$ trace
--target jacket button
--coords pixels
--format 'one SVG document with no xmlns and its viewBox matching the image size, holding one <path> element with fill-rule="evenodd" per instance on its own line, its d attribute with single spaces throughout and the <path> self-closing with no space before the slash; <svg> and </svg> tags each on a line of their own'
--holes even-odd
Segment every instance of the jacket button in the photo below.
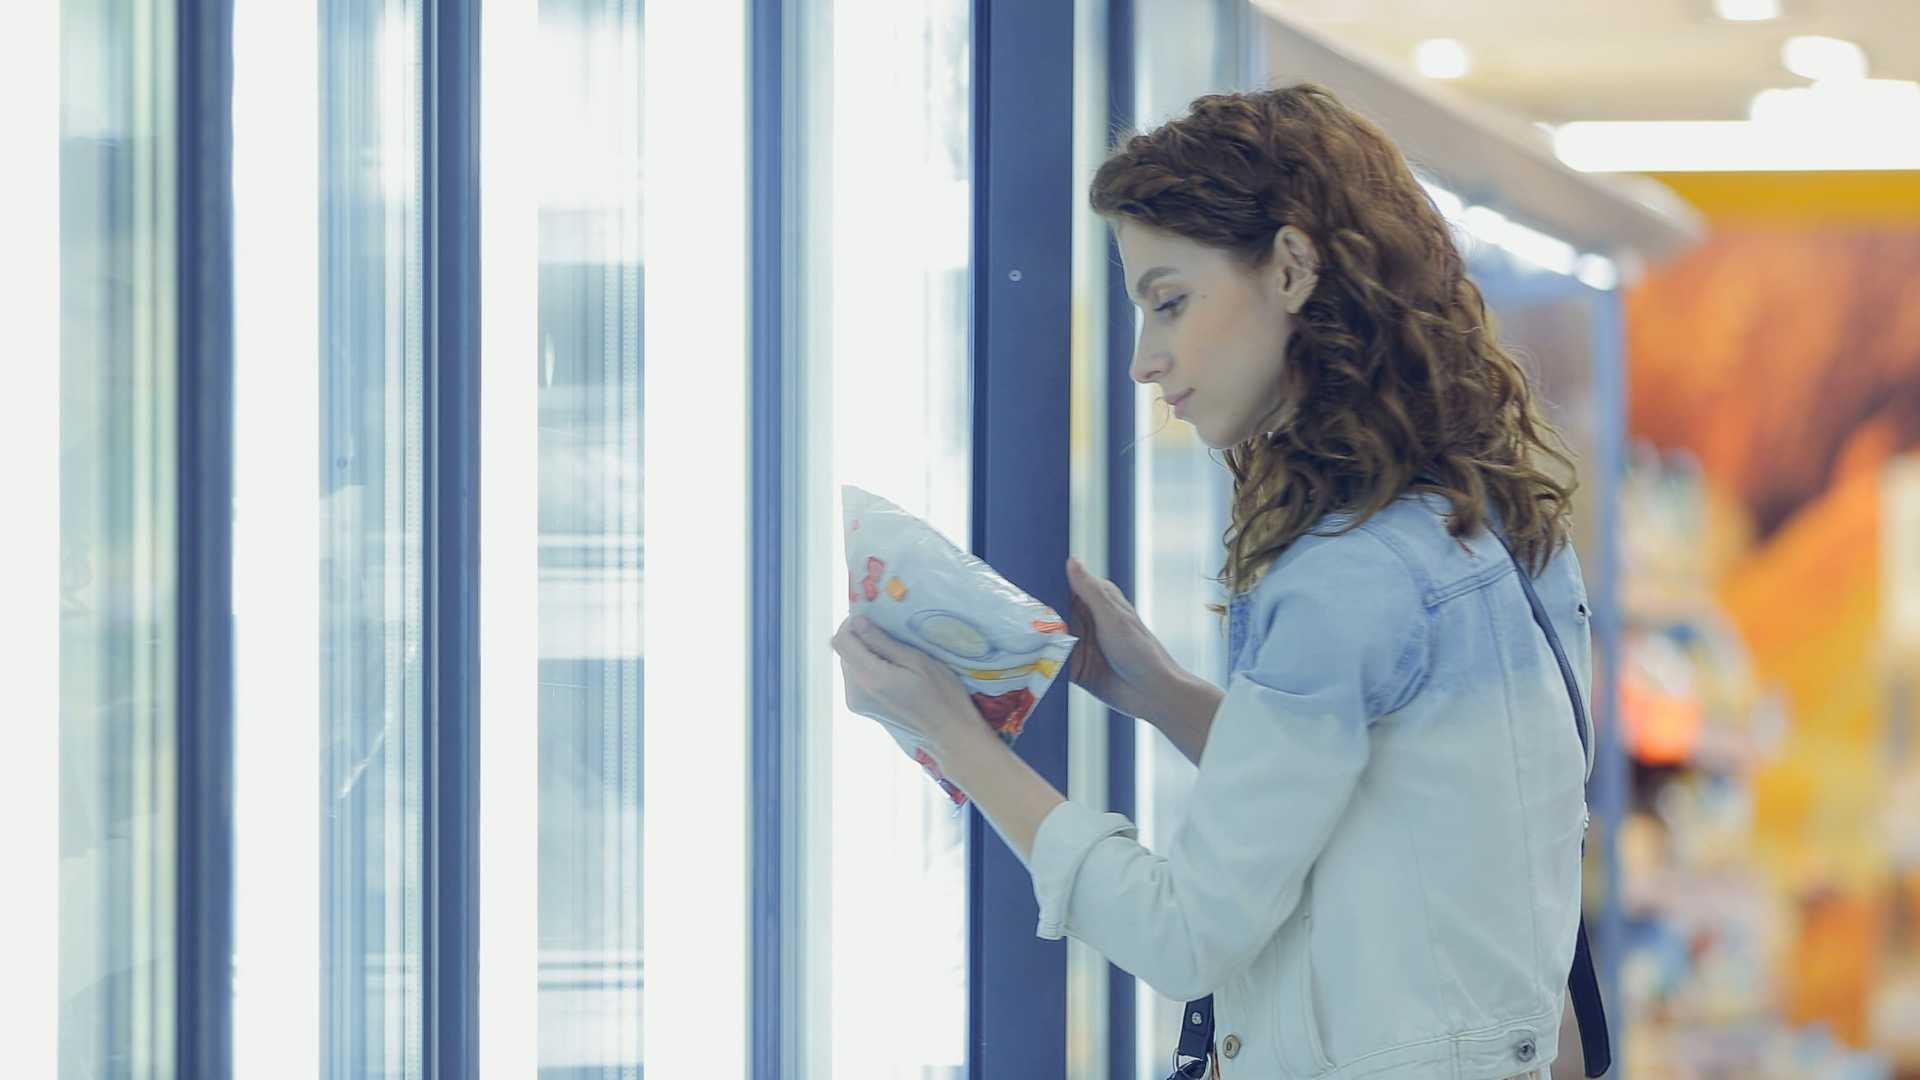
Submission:
<svg viewBox="0 0 1920 1080">
<path fill-rule="evenodd" d="M 1531 1039 L 1524 1039 L 1515 1046 L 1515 1057 L 1522 1063 L 1530 1062 L 1535 1058 L 1537 1051 L 1535 1042 Z"/>
<path fill-rule="evenodd" d="M 1224 1039 L 1221 1049 L 1224 1056 L 1228 1059 L 1235 1058 L 1241 1046 L 1241 1041 L 1237 1035 L 1229 1034 Z"/>
</svg>

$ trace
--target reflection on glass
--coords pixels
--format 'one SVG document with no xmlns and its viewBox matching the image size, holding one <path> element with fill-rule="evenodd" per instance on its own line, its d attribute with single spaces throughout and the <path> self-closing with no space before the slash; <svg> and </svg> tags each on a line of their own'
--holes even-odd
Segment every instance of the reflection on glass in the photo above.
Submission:
<svg viewBox="0 0 1920 1080">
<path fill-rule="evenodd" d="M 423 23 L 418 0 L 377 3 L 324 0 L 320 6 L 319 300 L 320 630 L 319 690 L 323 813 L 320 831 L 321 1076 L 419 1078 L 423 1073 L 423 770 L 422 705 L 424 406 L 420 74 Z"/>
<path fill-rule="evenodd" d="M 837 0 L 814 14 L 805 69 L 814 102 L 805 126 L 832 133 L 812 163 L 804 229 L 809 267 L 803 283 L 809 366 L 830 368 L 830 393 L 808 434 L 815 457 L 831 463 L 830 511 L 814 518 L 833 566 L 845 565 L 837 494 L 840 483 L 857 483 L 921 515 L 965 547 L 970 529 L 971 368 L 968 355 L 970 206 L 970 5 L 963 0 L 904 5 L 878 0 Z M 830 867 L 810 868 L 827 878 L 824 903 L 810 909 L 811 962 L 830 1002 L 814 1066 L 833 1078 L 946 1078 L 965 1072 L 967 1007 L 965 818 L 877 724 L 845 712 L 839 670 L 825 644 L 845 612 L 844 601 L 811 615 L 808 663 L 833 670 L 832 705 L 830 747 L 808 784 L 825 790 L 814 832 L 831 837 Z"/>
<path fill-rule="evenodd" d="M 60 366 L 59 981 L 59 1074 L 63 1077 L 169 1077 L 174 1071 L 175 655 L 175 245 L 173 29 L 169 5 L 70 0 L 63 7 L 60 98 Z"/>
<path fill-rule="evenodd" d="M 1099 577 L 1114 577 L 1107 543 L 1110 431 L 1107 422 L 1109 394 L 1131 388 L 1112 362 L 1115 344 L 1108 337 L 1111 229 L 1088 205 L 1086 194 L 1112 138 L 1107 61 L 1109 12 L 1105 0 L 1080 0 L 1075 5 L 1073 77 L 1073 186 L 1065 210 L 1072 218 L 1070 366 L 1069 551 Z M 1103 955 L 1085 943 L 1069 937 L 1065 1045 L 1066 1080 L 1091 1080 L 1111 1077 L 1109 997 L 1110 965 Z M 1108 758 L 1113 725 L 1105 706 L 1090 695 L 1061 688 L 1067 697 L 1069 743 L 1068 798 L 1103 809 L 1115 808 L 1109 783 Z M 1116 733 L 1129 747 L 1134 743 L 1133 720 Z"/>
<path fill-rule="evenodd" d="M 1220 567 L 1231 496 L 1231 475 L 1209 453 L 1189 424 L 1173 419 L 1154 391 L 1141 389 L 1136 426 L 1144 435 L 1135 451 L 1137 603 L 1143 619 L 1184 668 L 1224 686 L 1226 677 L 1223 629 L 1219 617 L 1206 610 L 1206 604 L 1224 601 L 1224 592 L 1213 580 Z M 1138 732 L 1136 763 L 1137 820 L 1143 844 L 1163 852 L 1179 828 L 1198 769 L 1156 729 L 1143 725 Z M 1142 981 L 1137 981 L 1138 1039 L 1137 1063 L 1142 1080 L 1156 1080 L 1165 1075 L 1179 1027 L 1182 1003 L 1164 997 Z"/>
<path fill-rule="evenodd" d="M 638 1077 L 642 1060 L 642 742 L 643 362 L 641 153 L 644 49 L 640 3 L 635 0 L 542 0 L 539 6 L 539 261 L 538 386 L 539 1062 L 541 1078 Z"/>
<path fill-rule="evenodd" d="M 1141 616 L 1185 668 L 1223 685 L 1226 677 L 1223 625 L 1205 606 L 1225 599 L 1215 580 L 1224 554 L 1222 538 L 1230 517 L 1231 475 L 1187 425 L 1158 403 L 1158 390 L 1139 388 L 1136 428 L 1141 440 L 1134 452 L 1136 493 L 1136 579 Z M 1238 81 L 1243 7 L 1206 0 L 1140 0 L 1135 7 L 1136 126 L 1144 130 L 1184 113 L 1194 97 L 1234 88 Z M 1198 771 L 1157 729 L 1140 728 L 1136 758 L 1137 819 L 1143 844 L 1164 851 L 1182 819 Z M 1140 1080 L 1159 1080 L 1166 1072 L 1180 1024 L 1180 1003 L 1162 997 L 1143 982 L 1137 982 L 1137 1067 Z"/>
</svg>

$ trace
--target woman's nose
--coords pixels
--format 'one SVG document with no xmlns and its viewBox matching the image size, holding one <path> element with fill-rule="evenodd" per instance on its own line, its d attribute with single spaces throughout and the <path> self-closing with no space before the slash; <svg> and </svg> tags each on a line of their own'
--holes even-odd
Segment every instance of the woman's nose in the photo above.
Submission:
<svg viewBox="0 0 1920 1080">
<path fill-rule="evenodd" d="M 1164 376 L 1167 366 L 1164 356 L 1158 355 L 1144 347 L 1144 343 L 1136 348 L 1129 369 L 1130 377 L 1138 383 L 1145 384 L 1157 381 Z"/>
</svg>

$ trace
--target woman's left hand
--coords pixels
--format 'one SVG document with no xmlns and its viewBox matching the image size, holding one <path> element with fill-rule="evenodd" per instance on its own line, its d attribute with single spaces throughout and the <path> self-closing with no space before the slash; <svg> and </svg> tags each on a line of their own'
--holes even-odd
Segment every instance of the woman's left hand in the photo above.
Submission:
<svg viewBox="0 0 1920 1080">
<path fill-rule="evenodd" d="M 966 734 L 969 722 L 987 731 L 986 720 L 979 714 L 963 684 L 944 665 L 921 650 L 897 640 L 863 616 L 850 616 L 835 633 L 831 644 L 841 660 L 848 708 L 853 712 L 905 730 L 936 747 L 946 747 L 954 737 Z"/>
</svg>

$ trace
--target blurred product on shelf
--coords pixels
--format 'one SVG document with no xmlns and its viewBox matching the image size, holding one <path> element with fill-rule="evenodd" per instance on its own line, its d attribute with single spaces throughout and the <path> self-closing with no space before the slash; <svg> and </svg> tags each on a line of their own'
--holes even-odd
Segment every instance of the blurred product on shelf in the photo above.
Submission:
<svg viewBox="0 0 1920 1080">
<path fill-rule="evenodd" d="M 1632 759 L 1634 801 L 1617 837 L 1627 935 L 1620 968 L 1626 1074 L 1676 1080 L 1741 1077 L 1745 1080 L 1890 1080 L 1895 1062 L 1881 1047 L 1863 1049 L 1827 1024 L 1794 1022 L 1805 1013 L 1805 989 L 1856 982 L 1851 954 L 1876 943 L 1872 920 L 1857 919 L 1843 896 L 1815 891 L 1796 903 L 1795 883 L 1773 873 L 1755 845 L 1755 775 L 1779 759 L 1792 720 L 1782 688 L 1761 681 L 1737 625 L 1715 595 L 1721 572 L 1744 541 L 1736 515 L 1717 502 L 1698 463 L 1685 450 L 1663 454 L 1637 446 L 1621 489 L 1623 615 L 1618 688 L 1622 735 Z M 1904 997 L 1885 1006 L 1891 1029 L 1907 1027 L 1911 1000 Z"/>
<path fill-rule="evenodd" d="M 1888 778 L 1882 824 L 1891 872 L 1885 969 L 1869 1009 L 1868 1029 L 1873 1044 L 1886 1048 L 1903 1071 L 1920 1075 L 1920 452 L 1893 457 L 1883 468 L 1881 492 L 1881 544 L 1886 601 L 1882 611 L 1883 646 L 1880 665 L 1884 678 Z"/>
</svg>

